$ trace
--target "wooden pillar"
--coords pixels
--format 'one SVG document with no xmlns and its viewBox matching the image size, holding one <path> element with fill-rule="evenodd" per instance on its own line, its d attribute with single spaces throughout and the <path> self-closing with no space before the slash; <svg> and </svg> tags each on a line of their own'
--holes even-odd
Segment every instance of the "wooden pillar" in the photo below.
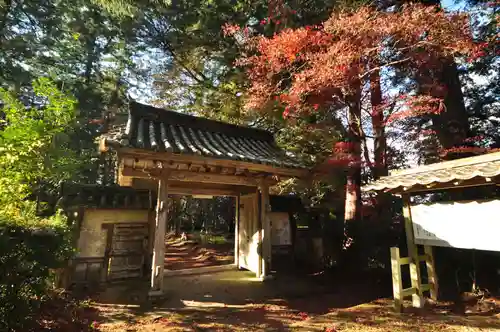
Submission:
<svg viewBox="0 0 500 332">
<path fill-rule="evenodd" d="M 270 221 L 268 217 L 270 209 L 269 196 L 269 188 L 268 183 L 262 182 L 259 186 L 261 201 L 260 217 L 261 223 L 261 228 L 262 240 L 261 244 L 262 250 L 262 263 L 261 278 L 265 278 L 270 275 L 271 259 L 271 228 Z"/>
<path fill-rule="evenodd" d="M 426 264 L 428 276 L 428 281 L 430 285 L 430 296 L 432 300 L 437 301 L 439 288 L 438 285 L 438 280 L 435 268 L 435 264 L 433 252 L 433 247 L 429 246 L 424 246 L 425 253 L 427 257 L 426 258 Z"/>
<path fill-rule="evenodd" d="M 240 211 L 239 207 L 240 203 L 240 195 L 238 195 L 235 199 L 235 215 L 234 242 L 235 240 L 234 247 L 234 264 L 236 268 L 240 268 L 239 259 L 239 252 L 240 236 L 239 232 L 240 216 Z"/>
<path fill-rule="evenodd" d="M 111 259 L 112 244 L 115 226 L 114 224 L 102 224 L 102 229 L 106 231 L 106 246 L 104 256 L 103 273 L 101 273 L 101 282 L 106 282 L 109 278 L 110 271 Z"/>
<path fill-rule="evenodd" d="M 164 269 L 165 251 L 165 237 L 167 217 L 168 207 L 167 208 L 168 190 L 167 179 L 158 179 L 158 194 L 156 210 L 156 214 L 154 238 L 153 257 L 152 259 L 151 284 L 149 295 L 153 296 L 162 294 L 163 292 Z"/>
<path fill-rule="evenodd" d="M 153 211 L 152 208 L 149 211 L 148 216 L 149 232 L 148 241 L 147 254 L 148 252 L 147 258 L 148 262 L 147 269 L 151 270 L 152 264 L 153 266 L 152 255 L 154 248 L 155 238 L 154 238 L 156 227 L 156 211 Z"/>
<path fill-rule="evenodd" d="M 400 253 L 399 248 L 395 247 L 390 247 L 391 260 L 392 280 L 393 286 L 394 306 L 395 312 L 401 312 L 402 304 L 403 297 L 402 296 L 403 289 L 402 280 L 400 258 Z"/>
<path fill-rule="evenodd" d="M 410 259 L 410 263 L 409 265 L 410 269 L 411 287 L 415 289 L 415 291 L 412 296 L 412 302 L 414 307 L 418 308 L 422 308 L 424 304 L 423 292 L 422 291 L 421 284 L 420 261 L 418 253 L 418 248 L 416 244 L 415 244 L 413 228 L 411 216 L 410 203 L 410 199 L 409 195 L 403 195 L 403 214 L 405 222 L 405 230 L 407 242 L 408 250 L 408 255 Z"/>
</svg>

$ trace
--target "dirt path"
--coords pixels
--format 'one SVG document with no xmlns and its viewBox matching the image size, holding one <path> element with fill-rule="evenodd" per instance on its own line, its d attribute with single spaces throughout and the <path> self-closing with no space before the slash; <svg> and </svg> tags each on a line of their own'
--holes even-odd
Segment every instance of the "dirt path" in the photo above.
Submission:
<svg viewBox="0 0 500 332">
<path fill-rule="evenodd" d="M 168 270 L 177 270 L 211 266 L 216 266 L 233 263 L 233 243 L 215 244 L 211 245 L 207 244 L 202 245 L 190 240 L 186 241 L 181 241 L 179 237 L 168 236 L 166 241 L 165 268 Z"/>
<path fill-rule="evenodd" d="M 330 283 L 312 278 L 301 278 L 290 276 L 279 276 L 274 280 L 263 282 L 257 281 L 251 273 L 242 271 L 226 271 L 212 274 L 171 277 L 166 280 L 166 293 L 164 298 L 151 303 L 146 300 L 147 285 L 143 284 L 116 286 L 97 297 L 95 306 L 101 313 L 99 330 L 111 332 L 126 331 L 155 331 L 159 332 L 182 331 L 339 331 L 356 332 L 363 331 L 420 332 L 449 331 L 453 332 L 500 331 L 500 301 L 491 304 L 488 311 L 460 316 L 454 315 L 450 304 L 442 303 L 429 307 L 423 311 L 412 311 L 402 314 L 393 313 L 390 299 L 380 297 L 375 288 L 367 282 L 335 287 Z"/>
</svg>

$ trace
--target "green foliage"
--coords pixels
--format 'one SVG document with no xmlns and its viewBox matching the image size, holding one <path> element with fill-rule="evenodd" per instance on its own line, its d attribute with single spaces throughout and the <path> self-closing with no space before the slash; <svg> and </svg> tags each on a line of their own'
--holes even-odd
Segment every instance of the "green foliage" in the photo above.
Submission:
<svg viewBox="0 0 500 332">
<path fill-rule="evenodd" d="M 0 331 L 26 331 L 33 327 L 39 308 L 48 298 L 48 294 L 52 286 L 50 282 L 53 275 L 53 270 L 64 266 L 73 251 L 71 246 L 69 229 L 65 226 L 65 218 L 59 216 L 41 221 L 33 214 L 27 213 L 22 217 L 34 219 L 29 221 L 30 226 L 20 225 L 18 219 L 11 219 L 0 213 Z"/>
<path fill-rule="evenodd" d="M 140 13 L 141 7 L 154 6 L 163 4 L 168 5 L 172 2 L 169 0 L 148 0 L 144 1 L 124 0 L 92 0 L 91 2 L 102 7 L 113 15 L 117 17 L 124 17 L 129 16 L 131 17 Z"/>
<path fill-rule="evenodd" d="M 79 159 L 79 166 L 72 174 L 73 180 L 88 183 L 95 183 L 100 180 L 100 168 L 104 161 L 99 158 L 94 140 L 106 126 L 113 115 L 124 111 L 125 90 L 135 85 L 132 81 L 140 82 L 142 74 L 135 72 L 133 55 L 141 52 L 144 46 L 137 44 L 139 17 L 117 17 L 98 7 L 88 0 L 78 0 L 42 1 L 29 0 L 21 2 L 8 0 L 0 3 L 0 87 L 13 92 L 27 105 L 37 103 L 31 83 L 37 77 L 51 77 L 59 88 L 72 94 L 78 103 L 77 108 L 77 117 L 73 131 L 63 138 L 67 146 Z"/>
<path fill-rule="evenodd" d="M 220 245 L 227 244 L 228 240 L 222 235 L 204 234 L 199 233 L 201 234 L 196 234 L 195 238 L 199 237 L 201 243 L 203 244 L 216 245 Z"/>
<path fill-rule="evenodd" d="M 3 104 L 3 119 L 0 123 L 0 284 L 0 330 L 7 331 L 24 329 L 33 323 L 38 308 L 46 298 L 50 287 L 51 270 L 62 266 L 72 253 L 70 238 L 65 219 L 60 213 L 48 218 L 39 218 L 36 203 L 27 199 L 33 191 L 34 184 L 41 179 L 49 183 L 56 183 L 70 176 L 78 161 L 67 147 L 66 138 L 72 127 L 75 116 L 75 100 L 58 90 L 55 84 L 48 79 L 42 78 L 33 82 L 33 91 L 36 102 L 31 107 L 27 107 L 12 93 L 0 88 L 0 99 Z"/>
<path fill-rule="evenodd" d="M 234 206 L 235 202 L 233 198 L 227 197 L 215 197 L 212 199 L 198 199 L 188 196 L 186 197 L 177 197 L 169 201 L 169 218 L 168 223 L 170 230 L 179 233 L 182 231 L 192 232 L 202 230 L 212 233 L 217 232 L 232 232 L 234 225 Z"/>
<path fill-rule="evenodd" d="M 54 83 L 44 77 L 33 83 L 34 95 L 38 102 L 33 106 L 27 107 L 10 92 L 0 89 L 0 99 L 3 103 L 4 120 L 1 120 L 0 145 L 0 213 L 9 215 L 13 218 L 17 218 L 26 208 L 25 198 L 32 193 L 34 184 L 42 179 L 46 182 L 55 184 L 62 180 L 70 177 L 78 162 L 73 152 L 68 147 L 66 138 L 72 127 L 75 114 L 75 100 L 58 90 Z"/>
</svg>

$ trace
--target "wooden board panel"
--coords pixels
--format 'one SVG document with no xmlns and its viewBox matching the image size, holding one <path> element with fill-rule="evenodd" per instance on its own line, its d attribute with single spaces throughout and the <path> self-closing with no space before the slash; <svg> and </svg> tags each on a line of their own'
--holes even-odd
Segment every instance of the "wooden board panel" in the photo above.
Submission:
<svg viewBox="0 0 500 332">
<path fill-rule="evenodd" d="M 271 224 L 271 237 L 273 246 L 291 246 L 292 244 L 291 232 L 292 232 L 290 224 L 289 215 L 287 212 L 269 212 L 269 217 Z"/>
<path fill-rule="evenodd" d="M 255 194 L 243 195 L 240 198 L 239 248 L 239 266 L 257 274 L 259 274 L 260 265 L 259 244 L 259 225 L 258 220 L 259 216 L 258 212 L 258 197 L 256 193 Z"/>
<path fill-rule="evenodd" d="M 444 202 L 411 206 L 411 215 L 416 244 L 449 247 L 468 249 L 472 249 L 494 251 L 500 251 L 500 241 L 498 241 L 498 234 L 500 234 L 500 219 L 497 213 L 500 211 L 500 200 L 483 201 L 449 202 Z"/>
<path fill-rule="evenodd" d="M 149 225 L 146 223 L 136 223 L 132 224 L 115 224 L 113 228 L 113 233 L 111 239 L 108 268 L 108 279 L 113 280 L 140 277 L 143 275 L 144 263 L 148 245 Z"/>
</svg>

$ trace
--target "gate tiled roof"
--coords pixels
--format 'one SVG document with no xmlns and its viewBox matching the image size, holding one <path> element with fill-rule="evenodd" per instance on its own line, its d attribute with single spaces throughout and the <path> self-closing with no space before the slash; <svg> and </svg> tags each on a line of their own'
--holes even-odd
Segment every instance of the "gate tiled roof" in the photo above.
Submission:
<svg viewBox="0 0 500 332">
<path fill-rule="evenodd" d="M 144 149 L 161 152 L 169 152 L 177 154 L 186 154 L 199 155 L 208 157 L 257 163 L 289 168 L 303 168 L 301 164 L 291 158 L 281 149 L 276 145 L 273 135 L 266 131 L 248 127 L 234 125 L 157 108 L 131 101 L 129 115 L 126 125 L 116 126 L 103 136 L 106 144 L 115 147 Z"/>
</svg>

